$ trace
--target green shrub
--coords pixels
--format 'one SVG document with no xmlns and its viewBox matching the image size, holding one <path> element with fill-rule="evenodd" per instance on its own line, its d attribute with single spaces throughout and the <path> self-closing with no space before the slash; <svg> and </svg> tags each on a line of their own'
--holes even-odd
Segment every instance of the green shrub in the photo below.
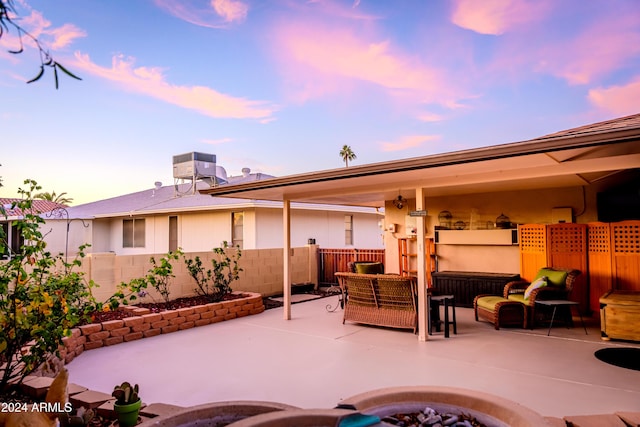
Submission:
<svg viewBox="0 0 640 427">
<path fill-rule="evenodd" d="M 46 243 L 40 229 L 45 221 L 33 208 L 33 194 L 40 188 L 34 180 L 26 180 L 24 184 L 29 186 L 28 190 L 18 189 L 22 199 L 12 204 L 12 209 L 19 209 L 23 212 L 21 218 L 13 222 L 18 234 L 25 240 L 18 253 L 13 253 L 10 259 L 0 264 L 0 367 L 0 389 L 4 389 L 10 382 L 19 381 L 48 360 L 51 355 L 58 353 L 63 337 L 70 335 L 70 330 L 95 310 L 101 308 L 91 294 L 91 288 L 96 285 L 92 282 L 87 283 L 82 272 L 74 271 L 81 263 L 86 245 L 80 247 L 78 255 L 70 263 L 62 253 L 55 256 L 46 250 Z M 0 234 L 0 253 L 7 248 L 6 236 Z M 6 212 L 1 213 L 6 217 Z"/>
<path fill-rule="evenodd" d="M 185 257 L 185 263 L 190 275 L 195 281 L 197 286 L 194 290 L 197 294 L 205 297 L 212 302 L 216 302 L 221 300 L 232 291 L 230 284 L 239 278 L 239 273 L 244 270 L 239 267 L 238 262 L 242 255 L 240 247 L 236 245 L 235 250 L 229 246 L 227 241 L 223 241 L 221 247 L 214 248 L 213 251 L 216 256 L 212 260 L 212 269 L 204 269 L 201 259 L 197 256 L 193 259 Z"/>
<path fill-rule="evenodd" d="M 143 297 L 149 295 L 153 300 L 153 296 L 147 293 L 146 289 L 150 286 L 158 292 L 167 304 L 170 300 L 170 280 L 174 278 L 172 261 L 178 260 L 182 253 L 180 249 L 174 252 L 169 252 L 162 257 L 158 263 L 154 257 L 149 258 L 152 266 L 148 271 L 147 275 L 141 278 L 134 278 L 128 283 L 121 283 L 115 295 L 109 299 L 109 304 L 112 308 L 116 308 L 119 304 L 118 300 L 125 303 L 129 303 L 134 301 L 139 297 Z"/>
</svg>

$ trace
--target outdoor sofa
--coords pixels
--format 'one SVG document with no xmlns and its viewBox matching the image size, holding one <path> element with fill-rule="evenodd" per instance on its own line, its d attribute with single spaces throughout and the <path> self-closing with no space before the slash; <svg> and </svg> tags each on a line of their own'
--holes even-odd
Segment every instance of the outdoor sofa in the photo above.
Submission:
<svg viewBox="0 0 640 427">
<path fill-rule="evenodd" d="M 347 321 L 378 326 L 405 329 L 411 329 L 415 333 L 417 329 L 417 287 L 414 278 L 391 274 L 364 274 L 344 272 L 337 272 L 336 275 L 343 293 L 344 307 L 343 324 Z"/>
</svg>

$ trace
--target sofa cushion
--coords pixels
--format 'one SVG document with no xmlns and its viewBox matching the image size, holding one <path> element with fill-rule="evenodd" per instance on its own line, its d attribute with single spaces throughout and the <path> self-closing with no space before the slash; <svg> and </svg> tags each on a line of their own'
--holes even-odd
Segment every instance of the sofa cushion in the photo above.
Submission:
<svg viewBox="0 0 640 427">
<path fill-rule="evenodd" d="M 384 274 L 382 263 L 378 262 L 367 263 L 363 262 L 359 262 L 355 264 L 356 273 L 363 274 Z"/>
<path fill-rule="evenodd" d="M 530 296 L 533 291 L 542 287 L 548 286 L 547 285 L 547 276 L 543 276 L 535 280 L 529 285 L 525 291 L 524 296 L 525 299 L 529 299 Z"/>
<path fill-rule="evenodd" d="M 549 268 L 544 268 L 539 271 L 534 279 L 534 281 L 546 275 L 548 285 L 553 286 L 565 287 L 566 283 L 566 279 L 568 274 L 566 271 L 561 270 L 557 270 Z"/>
</svg>

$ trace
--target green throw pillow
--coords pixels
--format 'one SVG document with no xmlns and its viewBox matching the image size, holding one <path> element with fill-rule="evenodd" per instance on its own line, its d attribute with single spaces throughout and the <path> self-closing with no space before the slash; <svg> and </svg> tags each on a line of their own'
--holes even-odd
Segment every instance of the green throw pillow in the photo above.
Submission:
<svg viewBox="0 0 640 427">
<path fill-rule="evenodd" d="M 566 283 L 566 279 L 568 274 L 566 271 L 550 269 L 541 269 L 538 273 L 534 280 L 534 281 L 542 277 L 546 277 L 548 285 L 563 287 L 565 287 Z"/>
<path fill-rule="evenodd" d="M 356 273 L 363 274 L 383 274 L 383 268 L 381 263 L 376 262 L 374 263 L 358 263 L 355 265 L 356 269 Z"/>
</svg>

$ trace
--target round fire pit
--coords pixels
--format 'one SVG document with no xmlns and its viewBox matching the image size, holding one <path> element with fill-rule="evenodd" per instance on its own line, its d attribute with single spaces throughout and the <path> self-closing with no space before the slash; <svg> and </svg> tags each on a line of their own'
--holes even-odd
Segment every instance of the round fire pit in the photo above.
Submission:
<svg viewBox="0 0 640 427">
<path fill-rule="evenodd" d="M 226 426 L 234 422 L 250 417 L 271 412 L 298 409 L 294 406 L 273 402 L 251 401 L 229 401 L 211 403 L 190 407 L 170 415 L 156 418 L 141 424 L 137 427 L 191 427 L 200 426 L 219 427 Z"/>
<path fill-rule="evenodd" d="M 440 413 L 462 414 L 469 415 L 486 426 L 493 427 L 539 427 L 548 425 L 544 417 L 516 402 L 488 394 L 466 389 L 447 387 L 423 386 L 400 387 L 386 388 L 355 395 L 340 402 L 341 407 L 351 407 L 364 414 L 375 415 L 381 418 L 400 413 L 410 413 L 422 411 L 427 407 L 433 408 Z"/>
</svg>

